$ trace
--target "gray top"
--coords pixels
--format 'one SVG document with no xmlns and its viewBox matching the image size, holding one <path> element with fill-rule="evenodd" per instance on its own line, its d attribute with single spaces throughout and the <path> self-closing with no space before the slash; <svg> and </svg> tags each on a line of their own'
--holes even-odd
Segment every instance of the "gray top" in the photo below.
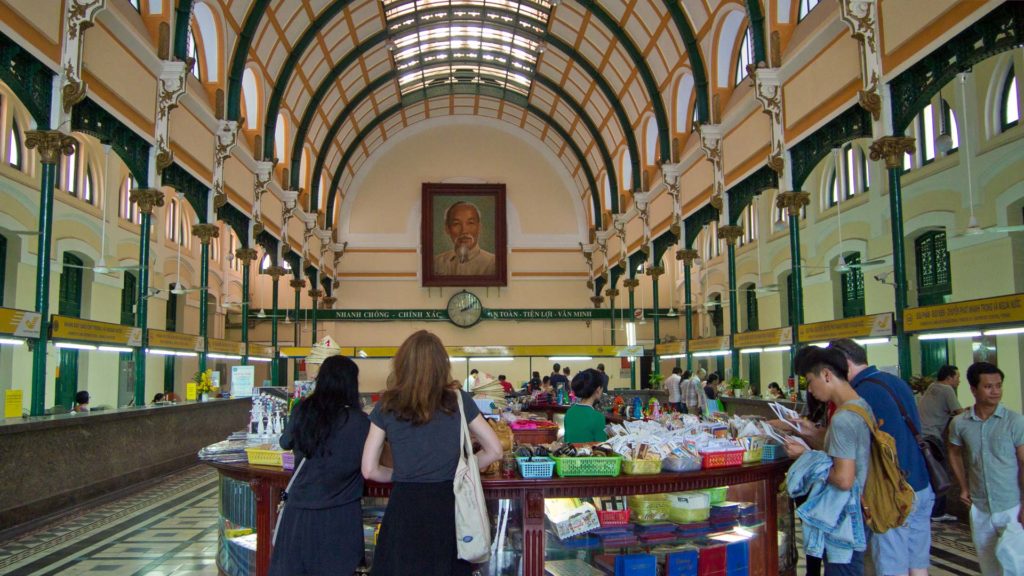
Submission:
<svg viewBox="0 0 1024 576">
<path fill-rule="evenodd" d="M 855 482 L 862 492 L 866 482 L 870 458 L 871 434 L 869 426 L 858 414 L 845 410 L 837 410 L 832 418 L 826 433 L 825 446 L 825 452 L 832 457 L 854 460 L 856 473 Z M 873 412 L 865 400 L 858 398 L 842 404 L 845 406 L 853 404 L 859 406 L 873 417 Z"/>
<path fill-rule="evenodd" d="M 385 431 L 392 452 L 394 467 L 393 482 L 427 483 L 451 481 L 454 477 L 459 458 L 459 432 L 458 411 L 447 415 L 441 410 L 437 411 L 429 422 L 418 426 L 406 421 L 399 420 L 394 413 L 383 412 L 377 403 L 370 415 L 370 421 Z M 472 422 L 481 412 L 468 392 L 461 391 L 467 423 Z"/>
<path fill-rule="evenodd" d="M 921 435 L 941 439 L 949 422 L 954 417 L 954 412 L 961 409 L 955 390 L 952 386 L 939 382 L 932 382 L 917 402 L 922 426 Z"/>
<path fill-rule="evenodd" d="M 949 443 L 963 448 L 964 466 L 967 473 L 969 490 L 973 504 L 988 513 L 999 513 L 1020 504 L 1021 495 L 1018 483 L 1018 467 L 1016 448 L 1024 445 L 1024 417 L 1000 404 L 987 420 L 980 420 L 975 414 L 973 406 L 953 419 L 950 429 Z"/>
</svg>

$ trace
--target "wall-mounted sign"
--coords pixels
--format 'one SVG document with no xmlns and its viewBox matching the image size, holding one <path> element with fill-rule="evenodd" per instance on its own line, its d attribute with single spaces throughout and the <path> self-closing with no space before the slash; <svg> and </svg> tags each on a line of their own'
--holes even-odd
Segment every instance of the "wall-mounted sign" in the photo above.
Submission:
<svg viewBox="0 0 1024 576">
<path fill-rule="evenodd" d="M 367 322 L 390 321 L 450 321 L 446 310 L 414 309 L 366 309 L 362 310 L 348 309 L 321 310 L 317 309 L 317 320 L 332 321 L 354 321 Z M 523 321 L 539 320 L 550 321 L 573 321 L 606 320 L 612 319 L 611 309 L 605 308 L 557 309 L 489 309 L 485 308 L 482 313 L 481 320 L 500 320 Z M 647 308 L 642 311 L 644 316 L 650 317 L 667 315 L 668 309 L 656 309 Z M 312 309 L 300 310 L 300 319 L 307 320 L 312 317 Z M 628 310 L 616 308 L 616 318 L 624 314 L 628 315 Z"/>
<path fill-rule="evenodd" d="M 271 346 L 249 343 L 249 356 L 268 358 L 272 358 L 274 355 L 274 350 L 273 346 Z"/>
<path fill-rule="evenodd" d="M 186 385 L 186 401 L 197 401 L 197 384 L 194 382 L 188 382 Z"/>
<path fill-rule="evenodd" d="M 784 346 L 792 344 L 792 327 L 784 327 L 782 328 L 768 329 L 734 334 L 732 338 L 734 348 L 752 348 L 763 347 Z"/>
<path fill-rule="evenodd" d="M 200 337 L 193 335 L 167 331 L 150 329 L 148 332 L 149 344 L 150 348 L 175 350 L 186 351 L 196 351 L 197 345 L 201 351 L 202 345 L 202 340 Z"/>
<path fill-rule="evenodd" d="M 1024 322 L 1024 293 L 1004 296 L 972 300 L 961 302 L 906 309 L 904 313 L 904 323 L 906 331 L 915 331 L 982 326 L 997 324 L 1018 323 Z"/>
<path fill-rule="evenodd" d="M 245 352 L 245 347 L 243 342 L 224 340 L 222 339 L 208 338 L 207 350 L 212 353 L 232 355 L 242 356 Z"/>
<path fill-rule="evenodd" d="M 249 365 L 245 366 L 231 366 L 231 398 L 251 397 L 254 385 L 255 375 L 254 366 Z"/>
<path fill-rule="evenodd" d="M 22 416 L 23 404 L 23 391 L 19 389 L 9 389 L 4 391 L 4 418 L 17 418 Z"/>
<path fill-rule="evenodd" d="M 884 337 L 893 335 L 893 313 L 886 312 L 880 314 L 847 318 L 836 320 L 799 325 L 799 338 L 801 342 L 816 342 L 844 338 Z"/>
<path fill-rule="evenodd" d="M 68 340 L 136 347 L 141 345 L 142 333 L 141 328 L 64 316 L 54 315 L 51 320 L 51 338 L 55 340 Z"/>
<path fill-rule="evenodd" d="M 685 340 L 681 341 L 661 343 L 656 345 L 655 350 L 659 356 L 681 354 L 687 353 L 687 344 Z"/>
<path fill-rule="evenodd" d="M 728 350 L 730 347 L 729 335 L 713 337 L 691 340 L 688 341 L 687 346 L 689 352 L 703 352 L 724 350 Z"/>
<path fill-rule="evenodd" d="M 38 338 L 40 335 L 41 315 L 36 312 L 25 311 L 7 308 L 0 308 L 0 333 L 12 335 L 24 338 Z"/>
</svg>

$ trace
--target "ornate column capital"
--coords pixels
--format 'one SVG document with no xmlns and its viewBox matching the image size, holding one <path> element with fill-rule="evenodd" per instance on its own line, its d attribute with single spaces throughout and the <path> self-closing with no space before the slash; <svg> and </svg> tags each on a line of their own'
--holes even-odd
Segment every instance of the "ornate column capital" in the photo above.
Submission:
<svg viewBox="0 0 1024 576">
<path fill-rule="evenodd" d="M 591 296 L 590 299 L 594 305 L 595 308 L 600 308 L 604 300 L 604 296 Z"/>
<path fill-rule="evenodd" d="M 299 291 L 306 286 L 306 280 L 299 278 L 290 280 L 289 285 L 298 292 Z"/>
<path fill-rule="evenodd" d="M 192 234 L 198 237 L 203 245 L 209 245 L 213 238 L 219 238 L 219 227 L 213 224 L 194 224 L 192 227 Z"/>
<path fill-rule="evenodd" d="M 741 226 L 728 225 L 718 227 L 718 236 L 726 241 L 730 245 L 735 245 L 737 239 L 741 238 L 744 234 L 744 230 Z"/>
<path fill-rule="evenodd" d="M 139 188 L 130 190 L 129 195 L 130 202 L 136 203 L 143 214 L 152 214 L 153 208 L 164 206 L 164 193 L 158 189 L 150 188 Z"/>
<path fill-rule="evenodd" d="M 809 193 L 801 191 L 793 191 L 789 192 L 780 192 L 776 198 L 776 208 L 787 209 L 788 213 L 791 217 L 798 217 L 801 210 L 809 204 Z"/>
<path fill-rule="evenodd" d="M 321 298 L 321 302 L 322 308 L 327 309 L 332 309 L 337 300 L 334 296 L 325 296 Z"/>
<path fill-rule="evenodd" d="M 77 141 L 71 136 L 57 130 L 27 130 L 25 134 L 25 146 L 29 149 L 38 149 L 42 164 L 56 164 L 60 159 L 61 155 L 69 156 L 76 151 Z"/>
<path fill-rule="evenodd" d="M 873 142 L 870 146 L 870 159 L 874 161 L 884 159 L 887 169 L 901 168 L 903 164 L 903 155 L 908 153 L 912 154 L 916 151 L 915 144 L 915 139 L 912 137 L 898 136 L 885 136 Z"/>
<path fill-rule="evenodd" d="M 678 249 L 675 254 L 676 260 L 683 261 L 684 265 L 689 266 L 693 264 L 693 262 L 699 258 L 699 254 L 697 250 L 691 249 Z"/>
<path fill-rule="evenodd" d="M 618 289 L 612 289 L 610 288 L 605 290 L 605 295 L 610 298 L 613 299 L 620 295 L 618 294 L 620 293 Z"/>
<path fill-rule="evenodd" d="M 648 275 L 655 279 L 664 274 L 665 270 L 663 266 L 655 266 L 647 268 L 646 272 Z"/>
<path fill-rule="evenodd" d="M 264 273 L 272 277 L 275 282 L 281 278 L 289 273 L 285 268 L 276 265 L 272 265 L 267 268 Z"/>
<path fill-rule="evenodd" d="M 240 261 L 243 266 L 247 266 L 258 259 L 258 254 L 255 249 L 247 248 L 240 248 L 236 250 L 235 255 Z"/>
<path fill-rule="evenodd" d="M 311 289 L 308 291 L 308 295 L 315 300 L 323 296 L 324 294 L 323 290 L 317 289 Z"/>
<path fill-rule="evenodd" d="M 630 290 L 632 290 L 639 286 L 639 280 L 635 278 L 628 278 L 623 280 L 623 286 Z"/>
</svg>

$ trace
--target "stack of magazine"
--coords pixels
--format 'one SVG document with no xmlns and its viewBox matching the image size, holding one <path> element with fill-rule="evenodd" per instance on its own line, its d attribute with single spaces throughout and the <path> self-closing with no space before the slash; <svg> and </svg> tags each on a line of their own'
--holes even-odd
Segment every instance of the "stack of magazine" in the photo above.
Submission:
<svg viewBox="0 0 1024 576">
<path fill-rule="evenodd" d="M 244 449 L 249 445 L 246 431 L 245 430 L 234 432 L 225 440 L 205 447 L 199 451 L 198 456 L 200 460 L 224 463 L 242 463 L 247 462 L 247 455 Z"/>
</svg>

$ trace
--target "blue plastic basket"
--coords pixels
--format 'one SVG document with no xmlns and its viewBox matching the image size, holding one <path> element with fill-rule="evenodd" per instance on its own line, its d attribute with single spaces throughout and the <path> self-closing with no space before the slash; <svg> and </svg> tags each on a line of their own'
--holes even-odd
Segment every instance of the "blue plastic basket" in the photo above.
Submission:
<svg viewBox="0 0 1024 576">
<path fill-rule="evenodd" d="M 552 477 L 555 465 L 555 461 L 548 457 L 535 457 L 530 458 L 522 457 L 517 457 L 521 476 L 525 479 L 544 479 Z"/>
<path fill-rule="evenodd" d="M 774 443 L 769 443 L 764 446 L 761 460 L 762 462 L 773 461 L 782 458 L 786 456 L 782 446 Z"/>
</svg>

